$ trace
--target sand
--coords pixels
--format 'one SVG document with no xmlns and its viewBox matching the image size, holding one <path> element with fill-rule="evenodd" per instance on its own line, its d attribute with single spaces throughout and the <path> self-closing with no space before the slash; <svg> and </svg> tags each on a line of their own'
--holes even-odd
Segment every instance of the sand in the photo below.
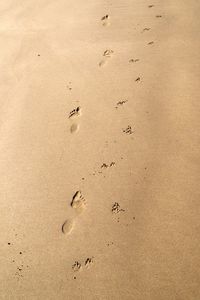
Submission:
<svg viewBox="0 0 200 300">
<path fill-rule="evenodd" d="M 200 300 L 200 270 L 199 215 L 200 173 L 199 169 L 200 115 L 199 93 L 200 65 L 199 17 L 200 5 L 196 0 L 139 0 L 59 0 L 55 1 L 47 0 L 33 1 L 1 0 L 0 5 L 0 16 L 1 20 L 0 59 L 1 76 L 0 85 L 0 208 L 1 212 L 0 227 L 0 299 L 35 300 L 67 299 L 72 300 L 132 299 L 137 300 Z"/>
</svg>

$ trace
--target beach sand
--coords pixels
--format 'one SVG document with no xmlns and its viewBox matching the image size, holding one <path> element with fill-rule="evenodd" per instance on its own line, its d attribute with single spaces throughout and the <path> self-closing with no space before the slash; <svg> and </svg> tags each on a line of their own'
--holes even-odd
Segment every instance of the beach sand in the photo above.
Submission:
<svg viewBox="0 0 200 300">
<path fill-rule="evenodd" d="M 0 4 L 0 49 L 0 86 L 0 209 L 1 213 L 0 226 L 0 299 L 17 300 L 62 300 L 113 300 L 200 300 L 200 254 L 199 232 L 200 156 L 199 152 L 200 134 L 200 103 L 199 99 L 200 61 L 199 18 L 200 4 L 194 0 L 139 0 L 60 0 L 54 1 L 48 0 L 32 1 L 2 0 Z"/>
</svg>

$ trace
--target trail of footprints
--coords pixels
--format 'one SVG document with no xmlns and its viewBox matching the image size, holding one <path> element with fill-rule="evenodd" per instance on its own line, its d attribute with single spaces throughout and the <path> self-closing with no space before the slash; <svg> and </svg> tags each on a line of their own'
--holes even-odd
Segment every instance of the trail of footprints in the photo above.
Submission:
<svg viewBox="0 0 200 300">
<path fill-rule="evenodd" d="M 77 190 L 72 197 L 70 202 L 70 206 L 72 210 L 76 213 L 74 218 L 67 218 L 63 223 L 61 227 L 61 232 L 66 236 L 70 235 L 74 229 L 75 225 L 75 217 L 83 213 L 87 205 L 87 201 L 80 190 Z M 81 108 L 82 107 L 78 106 L 70 112 L 68 116 L 70 124 L 70 132 L 73 134 L 79 130 L 79 120 L 81 116 Z M 94 257 L 88 257 L 82 260 L 76 260 L 72 265 L 72 270 L 75 274 L 81 270 L 90 268 L 94 262 Z M 23 260 L 18 257 L 11 261 L 16 264 L 16 270 L 15 275 L 19 281 L 23 276 L 25 269 L 31 267 L 26 264 Z M 118 202 L 114 202 L 111 207 L 111 212 L 113 216 L 117 216 L 117 222 L 119 222 L 119 215 L 125 211 Z M 100 67 L 104 66 L 111 58 L 115 52 L 111 49 L 106 49 L 103 53 L 103 57 L 99 64 Z M 105 170 L 115 166 L 115 162 L 111 161 L 113 162 L 107 163 L 103 163 L 100 168 L 99 173 Z M 101 22 L 102 26 L 110 26 L 110 16 L 107 14 L 101 18 Z M 129 135 L 133 134 L 133 130 L 130 124 L 127 127 L 122 129 L 123 133 Z M 121 100 L 117 102 L 115 108 L 117 109 L 125 105 L 129 100 Z M 130 58 L 129 63 L 133 64 L 138 62 L 141 60 L 138 58 Z M 148 32 L 152 29 L 150 27 L 146 27 L 140 32 L 143 33 Z M 72 90 L 72 84 L 70 81 L 67 85 L 68 92 Z M 162 15 L 158 14 L 154 17 L 161 20 Z M 147 5 L 150 10 L 155 7 L 152 3 L 151 5 Z M 140 82 L 142 78 L 138 77 L 135 80 L 135 82 Z M 155 41 L 150 41 L 147 45 L 153 45 Z M 12 242 L 8 242 L 8 247 L 12 246 Z M 23 252 L 19 250 L 19 256 L 22 256 Z M 108 246 L 112 244 L 113 246 L 113 242 L 107 244 Z M 38 58 L 40 55 L 38 53 Z M 132 218 L 135 220 L 135 217 Z M 73 277 L 76 279 L 76 276 Z"/>
<path fill-rule="evenodd" d="M 70 202 L 70 206 L 76 213 L 75 217 L 66 219 L 62 225 L 61 229 L 63 234 L 67 236 L 71 234 L 75 226 L 75 220 L 76 216 L 78 215 L 83 212 L 87 204 L 87 202 L 80 190 L 79 190 L 74 193 Z M 82 107 L 78 106 L 70 112 L 68 116 L 70 124 L 70 132 L 73 134 L 79 130 L 79 123 L 78 121 L 81 115 L 81 108 Z M 94 257 L 89 257 L 84 260 L 80 261 L 75 261 L 72 265 L 72 269 L 75 274 L 85 268 L 89 268 L 94 262 Z M 102 55 L 102 59 L 99 63 L 99 67 L 105 66 L 109 60 L 110 60 L 114 53 L 113 49 L 106 49 Z M 111 214 L 117 215 L 125 210 L 121 208 L 119 203 L 115 202 L 111 208 Z M 106 169 L 108 169 L 116 165 L 114 161 L 109 163 L 104 163 L 102 164 L 98 173 L 102 173 Z M 110 16 L 107 14 L 101 18 L 101 22 L 102 26 L 110 26 Z M 125 128 L 121 128 L 123 133 L 129 135 L 133 134 L 133 130 L 131 125 L 129 125 Z M 116 103 L 115 110 L 125 105 L 129 100 L 121 100 Z M 141 60 L 138 58 L 131 58 L 128 63 L 134 64 L 139 62 Z M 146 27 L 140 32 L 143 33 L 148 32 L 152 29 L 150 27 Z M 72 89 L 71 82 L 68 82 L 67 88 L 70 92 Z M 134 82 L 141 82 L 141 77 L 137 77 Z M 151 5 L 148 5 L 148 8 L 151 9 L 155 7 L 152 3 Z M 155 41 L 151 41 L 146 44 L 149 45 L 153 45 Z M 156 15 L 155 18 L 162 18 L 162 15 Z M 117 221 L 119 223 L 119 216 Z M 135 220 L 135 217 L 132 218 Z M 76 276 L 73 278 L 76 279 Z"/>
<path fill-rule="evenodd" d="M 106 65 L 108 61 L 108 60 L 112 55 L 114 52 L 113 50 L 109 49 L 107 49 L 103 54 L 104 58 L 99 62 L 99 66 L 101 67 Z M 103 26 L 107 26 L 110 25 L 110 16 L 107 14 L 101 18 L 101 22 Z M 143 33 L 148 32 L 152 29 L 150 27 L 146 27 L 140 32 Z M 139 59 L 130 59 L 129 62 L 131 63 L 135 63 L 139 61 Z M 155 7 L 155 5 L 153 4 L 149 4 L 148 7 L 150 9 Z M 154 16 L 157 18 L 162 18 L 162 15 L 158 14 Z M 154 41 L 151 41 L 146 44 L 148 45 L 153 45 L 154 43 Z"/>
</svg>

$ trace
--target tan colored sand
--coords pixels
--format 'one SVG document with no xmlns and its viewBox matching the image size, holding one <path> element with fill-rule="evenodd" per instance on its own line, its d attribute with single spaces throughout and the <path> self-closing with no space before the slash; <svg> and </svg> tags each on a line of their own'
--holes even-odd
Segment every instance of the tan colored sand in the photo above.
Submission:
<svg viewBox="0 0 200 300">
<path fill-rule="evenodd" d="M 63 299 L 82 300 L 200 300 L 200 268 L 199 217 L 200 173 L 199 169 L 200 115 L 199 83 L 200 79 L 199 2 L 194 0 L 139 0 L 59 0 L 55 1 L 49 0 L 1 0 L 0 5 L 0 70 L 0 171 L 0 229 L 0 299 L 39 300 Z M 81 211 L 72 205 L 74 194 L 79 191 L 77 203 L 81 205 Z"/>
</svg>

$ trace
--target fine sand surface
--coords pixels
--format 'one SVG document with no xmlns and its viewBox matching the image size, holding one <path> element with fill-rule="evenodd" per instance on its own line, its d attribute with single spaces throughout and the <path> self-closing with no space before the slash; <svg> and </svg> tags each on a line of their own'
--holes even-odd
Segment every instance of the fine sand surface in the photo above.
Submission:
<svg viewBox="0 0 200 300">
<path fill-rule="evenodd" d="M 200 2 L 196 0 L 113 0 L 0 0 L 0 175 L 0 299 L 38 300 L 113 300 L 200 300 L 200 152 L 200 83 Z"/>
</svg>

